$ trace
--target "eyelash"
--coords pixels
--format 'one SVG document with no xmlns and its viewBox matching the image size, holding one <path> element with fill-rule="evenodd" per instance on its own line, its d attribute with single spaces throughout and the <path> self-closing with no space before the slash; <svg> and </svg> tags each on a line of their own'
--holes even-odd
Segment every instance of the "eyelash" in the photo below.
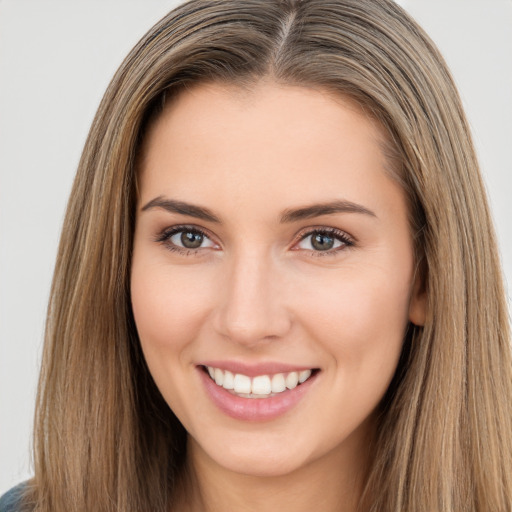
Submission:
<svg viewBox="0 0 512 512">
<path fill-rule="evenodd" d="M 294 242 L 294 246 L 312 236 L 316 234 L 327 235 L 337 240 L 343 244 L 339 247 L 322 251 L 318 250 L 307 250 L 313 257 L 335 256 L 338 252 L 354 247 L 355 241 L 344 232 L 335 228 L 325 227 L 319 227 L 317 228 L 311 228 L 298 236 Z M 211 240 L 212 238 L 207 232 L 194 226 L 186 225 L 179 225 L 162 231 L 156 238 L 155 241 L 164 245 L 169 250 L 185 256 L 189 256 L 200 255 L 202 248 L 193 249 L 182 247 L 170 242 L 171 237 L 179 233 L 187 232 L 199 235 Z"/>
<path fill-rule="evenodd" d="M 165 248 L 173 252 L 175 252 L 185 256 L 192 256 L 199 255 L 202 248 L 194 249 L 187 248 L 176 245 L 170 241 L 171 237 L 176 234 L 185 232 L 200 235 L 211 240 L 212 237 L 205 231 L 196 227 L 188 225 L 181 225 L 166 229 L 165 229 L 156 237 L 155 241 L 163 244 Z"/>
<path fill-rule="evenodd" d="M 318 257 L 335 256 L 340 252 L 349 249 L 355 245 L 355 241 L 348 235 L 344 232 L 338 229 L 329 227 L 321 227 L 315 228 L 313 227 L 304 232 L 299 235 L 294 243 L 294 246 L 312 236 L 316 234 L 326 235 L 342 243 L 341 247 L 321 251 L 319 250 L 307 250 L 311 256 Z M 299 250 L 298 248 L 293 250 Z"/>
</svg>

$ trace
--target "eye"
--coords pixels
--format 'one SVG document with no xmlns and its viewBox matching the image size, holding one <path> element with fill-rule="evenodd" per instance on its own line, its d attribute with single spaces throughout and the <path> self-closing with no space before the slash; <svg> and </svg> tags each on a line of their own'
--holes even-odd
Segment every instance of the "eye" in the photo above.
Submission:
<svg viewBox="0 0 512 512">
<path fill-rule="evenodd" d="M 204 243 L 206 247 L 213 246 L 213 243 L 202 233 L 196 231 L 188 230 L 184 230 L 173 235 L 168 239 L 175 245 L 180 246 L 189 249 L 195 249 L 200 248 Z"/>
<path fill-rule="evenodd" d="M 306 250 L 318 253 L 332 254 L 347 247 L 353 246 L 354 242 L 348 235 L 341 231 L 333 228 L 324 228 L 320 229 L 316 229 L 301 236 L 299 243 L 294 247 L 297 249 Z"/>
<path fill-rule="evenodd" d="M 194 227 L 181 226 L 177 226 L 166 230 L 159 235 L 156 241 L 164 244 L 168 249 L 181 252 L 195 251 L 206 248 L 216 248 L 217 246 L 208 236 L 204 231 Z"/>
</svg>

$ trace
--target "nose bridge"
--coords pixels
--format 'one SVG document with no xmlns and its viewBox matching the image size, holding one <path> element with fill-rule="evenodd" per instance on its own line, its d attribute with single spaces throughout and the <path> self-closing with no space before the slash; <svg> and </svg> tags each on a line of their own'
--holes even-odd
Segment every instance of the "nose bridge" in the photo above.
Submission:
<svg viewBox="0 0 512 512">
<path fill-rule="evenodd" d="M 281 277 L 275 261 L 267 254 L 260 250 L 246 248 L 233 255 L 229 270 L 226 275 L 225 285 L 219 307 L 218 316 L 218 330 L 233 341 L 250 345 L 266 340 L 270 340 L 283 336 L 290 327 L 290 318 L 281 291 Z"/>
</svg>

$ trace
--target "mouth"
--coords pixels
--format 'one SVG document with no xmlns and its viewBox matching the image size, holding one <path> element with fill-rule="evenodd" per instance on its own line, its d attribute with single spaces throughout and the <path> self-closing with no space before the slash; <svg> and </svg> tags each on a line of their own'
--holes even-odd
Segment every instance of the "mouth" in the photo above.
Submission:
<svg viewBox="0 0 512 512">
<path fill-rule="evenodd" d="M 240 398 L 259 399 L 264 399 L 278 396 L 299 387 L 314 377 L 320 370 L 316 368 L 305 369 L 298 371 L 293 371 L 251 376 L 246 375 L 242 373 L 235 373 L 227 370 L 212 366 L 205 366 L 201 368 L 217 386 Z"/>
</svg>

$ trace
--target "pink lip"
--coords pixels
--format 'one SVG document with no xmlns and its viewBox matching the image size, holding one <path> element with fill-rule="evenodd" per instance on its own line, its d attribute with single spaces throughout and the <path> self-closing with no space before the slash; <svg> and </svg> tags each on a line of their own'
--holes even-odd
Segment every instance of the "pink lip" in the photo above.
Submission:
<svg viewBox="0 0 512 512">
<path fill-rule="evenodd" d="M 310 388 L 317 375 L 313 374 L 308 380 L 291 390 L 287 390 L 268 398 L 243 398 L 233 394 L 218 385 L 213 381 L 202 367 L 197 367 L 200 377 L 205 388 L 206 392 L 215 405 L 224 413 L 229 416 L 238 420 L 255 422 L 260 421 L 268 421 L 283 415 L 299 403 Z M 258 373 L 255 375 L 261 375 L 266 373 Z M 218 368 L 222 368 L 222 366 L 214 366 Z"/>
<path fill-rule="evenodd" d="M 208 366 L 221 369 L 225 371 L 229 371 L 234 374 L 239 373 L 251 377 L 255 377 L 261 375 L 272 375 L 278 373 L 287 373 L 295 371 L 299 372 L 305 370 L 312 369 L 312 366 L 300 366 L 277 362 L 246 363 L 235 361 L 224 361 L 217 360 L 213 361 L 206 361 L 198 363 L 201 366 Z"/>
</svg>

